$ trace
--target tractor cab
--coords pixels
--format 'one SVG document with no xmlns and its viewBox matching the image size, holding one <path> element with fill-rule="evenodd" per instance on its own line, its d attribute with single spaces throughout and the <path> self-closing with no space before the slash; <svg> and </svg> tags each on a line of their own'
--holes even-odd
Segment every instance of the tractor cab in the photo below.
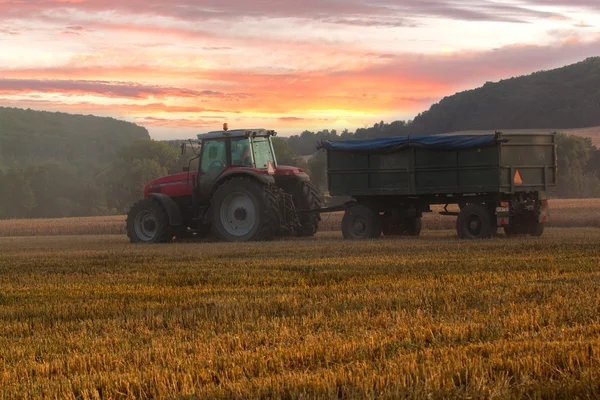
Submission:
<svg viewBox="0 0 600 400">
<path fill-rule="evenodd" d="M 225 174 L 240 172 L 274 175 L 277 167 L 277 162 L 271 139 L 276 133 L 265 129 L 239 130 L 227 130 L 225 125 L 224 130 L 210 132 L 198 135 L 201 147 L 199 155 L 197 189 L 202 197 L 206 198 L 211 191 L 216 181 L 220 179 Z"/>
<path fill-rule="evenodd" d="M 202 150 L 200 156 L 200 169 L 206 171 L 220 167 L 242 167 L 260 169 L 276 168 L 276 158 L 271 141 L 271 137 L 276 135 L 275 131 L 270 131 L 263 129 L 254 129 L 252 130 L 231 130 L 215 131 L 198 135 Z"/>
</svg>

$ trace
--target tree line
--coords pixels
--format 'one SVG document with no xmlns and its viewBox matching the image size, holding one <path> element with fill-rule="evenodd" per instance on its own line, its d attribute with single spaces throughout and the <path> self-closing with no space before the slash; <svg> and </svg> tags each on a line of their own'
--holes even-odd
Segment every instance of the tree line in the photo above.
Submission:
<svg viewBox="0 0 600 400">
<path fill-rule="evenodd" d="M 2 192 L 0 199 L 0 219 L 13 218 L 38 218 L 104 215 L 125 213 L 132 204 L 140 198 L 144 184 L 149 180 L 172 173 L 181 172 L 193 156 L 191 151 L 181 155 L 177 142 L 163 142 L 146 139 L 138 139 L 118 150 L 112 162 L 93 168 L 89 165 L 85 168 L 79 168 L 65 161 L 48 160 L 32 165 L 16 165 L 0 168 L 0 185 Z M 592 144 L 591 139 L 557 134 L 559 183 L 553 194 L 557 197 L 571 198 L 584 197 L 600 197 L 600 150 Z M 332 130 L 313 134 L 304 133 L 304 138 L 312 143 L 313 150 L 310 157 L 303 157 L 305 152 L 295 150 L 293 144 L 300 136 L 289 138 L 274 138 L 274 145 L 279 164 L 298 166 L 306 171 L 321 192 L 327 192 L 326 156 L 323 151 L 316 151 L 316 144 L 320 139 L 337 140 L 357 138 L 357 133 L 343 136 Z M 377 128 L 373 128 L 374 135 L 388 126 L 377 124 Z M 191 167 L 197 168 L 197 160 Z"/>
</svg>

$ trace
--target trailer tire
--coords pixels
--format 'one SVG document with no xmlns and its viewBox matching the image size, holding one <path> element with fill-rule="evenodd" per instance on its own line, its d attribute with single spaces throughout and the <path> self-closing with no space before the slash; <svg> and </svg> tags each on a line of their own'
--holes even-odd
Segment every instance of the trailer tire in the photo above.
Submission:
<svg viewBox="0 0 600 400">
<path fill-rule="evenodd" d="M 342 233 L 344 238 L 355 240 L 380 238 L 382 231 L 382 226 L 379 214 L 369 206 L 359 204 L 352 207 L 346 211 L 342 219 Z"/>
<path fill-rule="evenodd" d="M 503 227 L 505 235 L 509 237 L 511 237 L 521 235 L 526 235 L 530 232 L 529 231 L 528 227 L 521 225 L 516 226 L 511 224 Z"/>
<path fill-rule="evenodd" d="M 398 224 L 394 224 L 390 222 L 386 215 L 382 215 L 382 231 L 385 236 L 413 236 L 415 237 L 420 235 L 422 228 L 422 218 L 420 217 L 405 218 L 402 222 Z"/>
<path fill-rule="evenodd" d="M 169 224 L 169 218 L 167 213 L 157 201 L 151 198 L 145 198 L 135 203 L 128 212 L 126 220 L 126 227 L 127 235 L 131 243 L 166 243 L 171 241 L 174 235 L 172 227 Z"/>
<path fill-rule="evenodd" d="M 414 218 L 410 218 L 406 220 L 407 230 L 407 234 L 410 236 L 416 237 L 420 235 L 421 234 L 422 226 L 422 218 L 420 217 L 416 217 Z"/>
<path fill-rule="evenodd" d="M 541 237 L 543 234 L 545 225 L 542 223 L 537 222 L 533 222 L 529 227 L 529 234 L 534 237 Z"/>
<path fill-rule="evenodd" d="M 492 220 L 492 216 L 489 210 L 485 205 L 479 204 L 468 204 L 461 210 L 457 219 L 456 228 L 459 239 L 487 239 L 491 237 L 497 229 L 494 222 Z"/>
</svg>

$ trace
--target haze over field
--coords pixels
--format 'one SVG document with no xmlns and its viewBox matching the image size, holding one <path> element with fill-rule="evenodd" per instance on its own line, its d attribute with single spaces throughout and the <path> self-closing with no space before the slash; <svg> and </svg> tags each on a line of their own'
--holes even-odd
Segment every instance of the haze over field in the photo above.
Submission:
<svg viewBox="0 0 600 400">
<path fill-rule="evenodd" d="M 595 0 L 525 0 L 508 2 L 441 0 L 421 1 L 363 0 L 281 1 L 276 3 L 255 1 L 211 0 L 90 1 L 60 0 L 15 2 L 0 0 L 0 105 L 111 116 L 145 125 L 154 139 L 188 137 L 200 130 L 213 129 L 228 120 L 231 126 L 267 126 L 286 134 L 323 128 L 354 129 L 382 120 L 409 119 L 446 95 L 491 81 L 568 64 L 600 53 L 600 3 Z"/>
</svg>

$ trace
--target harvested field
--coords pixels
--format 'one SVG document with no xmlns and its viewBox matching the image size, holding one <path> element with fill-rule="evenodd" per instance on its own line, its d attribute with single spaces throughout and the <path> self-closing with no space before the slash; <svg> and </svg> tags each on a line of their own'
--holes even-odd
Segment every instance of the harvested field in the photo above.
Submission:
<svg viewBox="0 0 600 400">
<path fill-rule="evenodd" d="M 592 139 L 592 144 L 596 146 L 600 146 L 600 127 L 596 126 L 597 127 L 581 128 L 577 129 L 557 130 L 557 131 L 566 133 L 566 134 L 588 138 Z"/>
<path fill-rule="evenodd" d="M 280 240 L 268 243 L 183 243 L 167 245 L 129 245 L 124 237 L 115 235 L 0 238 L 0 392 L 4 398 L 393 398 L 515 398 L 597 398 L 600 391 L 600 230 L 587 228 L 565 229 L 553 228 L 542 238 L 506 238 L 501 236 L 485 241 L 458 241 L 452 231 L 426 231 L 422 237 L 353 242 L 343 241 L 337 233 L 320 233 L 316 238 Z"/>
<path fill-rule="evenodd" d="M 0 220 L 0 237 L 19 236 L 71 235 L 88 234 L 92 235 L 125 234 L 125 216 L 111 216 L 104 217 L 16 220 Z M 600 227 L 600 199 L 581 199 L 565 200 L 551 200 L 551 220 L 548 227 Z M 454 229 L 455 223 L 455 218 L 441 216 L 437 213 L 442 210 L 442 207 L 436 207 L 433 212 L 424 215 L 423 228 L 429 230 Z M 321 216 L 323 221 L 320 227 L 320 231 L 339 231 L 343 213 L 332 213 Z"/>
</svg>

